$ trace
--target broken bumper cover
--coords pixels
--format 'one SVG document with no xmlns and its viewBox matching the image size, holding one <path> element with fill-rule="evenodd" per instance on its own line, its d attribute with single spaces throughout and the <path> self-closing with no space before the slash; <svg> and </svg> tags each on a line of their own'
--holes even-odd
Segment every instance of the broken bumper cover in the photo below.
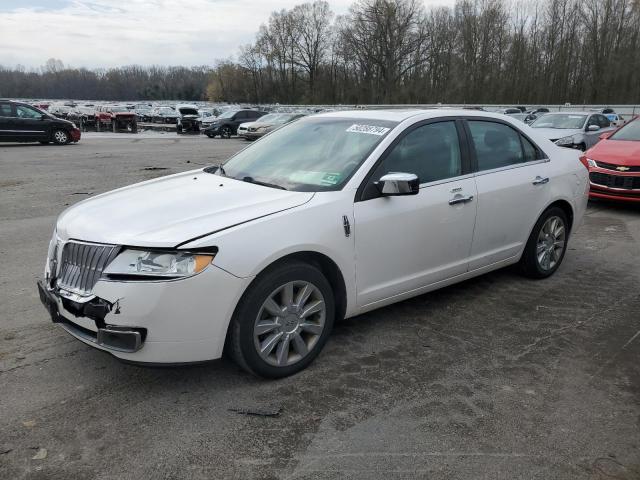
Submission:
<svg viewBox="0 0 640 480">
<path fill-rule="evenodd" d="M 236 304 L 251 279 L 239 278 L 213 265 L 196 276 L 174 281 L 121 281 L 99 281 L 94 287 L 92 299 L 81 303 L 68 298 L 38 281 L 39 295 L 52 320 L 77 339 L 91 346 L 108 352 L 121 359 L 133 362 L 156 364 L 169 364 L 197 362 L 221 358 L 228 326 Z"/>
<path fill-rule="evenodd" d="M 53 322 L 59 324 L 70 334 L 86 343 L 90 343 L 107 350 L 132 353 L 141 349 L 147 332 L 145 328 L 134 328 L 113 326 L 104 324 L 104 317 L 112 310 L 112 306 L 98 298 L 83 304 L 55 296 L 54 291 L 46 288 L 39 280 L 37 284 L 40 300 L 48 311 Z M 93 319 L 96 323 L 97 331 L 93 331 L 73 322 L 60 314 L 59 301 L 68 309 L 82 316 Z"/>
</svg>

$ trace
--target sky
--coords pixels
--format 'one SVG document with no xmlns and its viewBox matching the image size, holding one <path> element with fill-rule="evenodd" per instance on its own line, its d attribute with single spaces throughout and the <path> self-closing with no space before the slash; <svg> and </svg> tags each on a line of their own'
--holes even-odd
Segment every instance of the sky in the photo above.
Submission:
<svg viewBox="0 0 640 480">
<path fill-rule="evenodd" d="M 101 68 L 135 64 L 144 65 L 211 65 L 218 59 L 225 59 L 237 54 L 239 46 L 253 41 L 260 25 L 266 22 L 272 11 L 290 8 L 306 0 L 20 0 L 0 0 L 0 65 L 11 67 L 22 65 L 28 69 L 40 67 L 50 58 L 60 59 L 66 65 L 74 67 Z M 353 0 L 328 0 L 335 14 L 345 14 Z M 422 0 L 426 6 L 453 5 L 455 0 Z"/>
</svg>

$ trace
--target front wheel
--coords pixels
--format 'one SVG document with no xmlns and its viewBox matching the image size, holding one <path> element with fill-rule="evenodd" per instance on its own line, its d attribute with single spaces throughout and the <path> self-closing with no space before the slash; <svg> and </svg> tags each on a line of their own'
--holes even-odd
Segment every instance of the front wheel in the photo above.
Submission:
<svg viewBox="0 0 640 480">
<path fill-rule="evenodd" d="M 60 145 L 65 145 L 69 143 L 70 141 L 70 137 L 68 133 L 66 131 L 62 130 L 56 130 L 53 134 L 53 140 L 55 144 Z"/>
<path fill-rule="evenodd" d="M 565 255 L 569 232 L 569 227 L 567 217 L 564 211 L 556 206 L 545 211 L 536 223 L 525 247 L 520 263 L 521 270 L 526 276 L 539 279 L 551 276 L 559 267 Z"/>
<path fill-rule="evenodd" d="M 231 128 L 228 126 L 224 126 L 221 130 L 221 138 L 227 138 L 227 139 L 231 138 L 232 132 Z"/>
<path fill-rule="evenodd" d="M 333 326 L 335 313 L 333 292 L 326 278 L 316 267 L 300 262 L 291 263 L 270 269 L 259 275 L 238 304 L 230 326 L 228 349 L 235 362 L 249 372 L 266 378 L 279 378 L 291 375 L 307 367 L 321 351 L 325 344 Z"/>
</svg>

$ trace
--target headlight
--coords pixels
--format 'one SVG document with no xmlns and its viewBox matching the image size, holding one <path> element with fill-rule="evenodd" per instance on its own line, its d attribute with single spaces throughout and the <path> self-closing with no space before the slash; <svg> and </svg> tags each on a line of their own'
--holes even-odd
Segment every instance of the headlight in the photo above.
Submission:
<svg viewBox="0 0 640 480">
<path fill-rule="evenodd" d="M 594 160 L 587 158 L 587 162 L 589 167 L 598 167 L 597 162 Z"/>
<path fill-rule="evenodd" d="M 212 263 L 215 254 L 196 254 L 187 252 L 165 251 L 150 251 L 131 249 L 126 249 L 113 260 L 103 272 L 107 275 L 117 275 L 174 278 L 186 277 L 199 273 Z"/>
<path fill-rule="evenodd" d="M 567 137 L 563 137 L 557 140 L 556 141 L 555 143 L 560 146 L 565 145 L 573 145 L 574 143 L 574 137 L 572 136 L 565 136 Z"/>
<path fill-rule="evenodd" d="M 258 127 L 256 130 L 256 132 L 262 133 L 267 131 L 268 129 L 268 127 Z"/>
</svg>

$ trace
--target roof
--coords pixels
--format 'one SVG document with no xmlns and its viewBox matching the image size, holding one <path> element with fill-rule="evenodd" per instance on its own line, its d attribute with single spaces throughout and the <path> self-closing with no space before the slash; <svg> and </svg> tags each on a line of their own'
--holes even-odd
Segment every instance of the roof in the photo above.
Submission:
<svg viewBox="0 0 640 480">
<path fill-rule="evenodd" d="M 501 113 L 495 113 L 484 111 L 464 109 L 435 108 L 431 109 L 411 109 L 347 110 L 315 114 L 314 117 L 345 118 L 378 120 L 400 122 L 410 118 L 419 116 L 423 119 L 458 116 L 471 117 L 475 116 L 480 117 L 487 117 L 501 119 L 510 118 L 506 115 Z"/>
<path fill-rule="evenodd" d="M 560 114 L 571 115 L 592 115 L 601 112 L 591 111 L 561 111 L 559 112 L 546 112 L 545 115 L 556 115 Z"/>
</svg>

